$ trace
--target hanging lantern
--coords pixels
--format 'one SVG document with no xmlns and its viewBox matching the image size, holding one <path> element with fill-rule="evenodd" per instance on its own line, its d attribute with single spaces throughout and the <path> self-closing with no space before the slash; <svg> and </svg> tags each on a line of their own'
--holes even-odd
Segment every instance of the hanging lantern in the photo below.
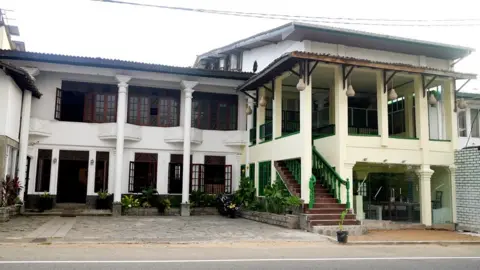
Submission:
<svg viewBox="0 0 480 270">
<path fill-rule="evenodd" d="M 252 114 L 252 110 L 250 106 L 247 105 L 246 108 L 246 115 L 251 115 Z"/>
<path fill-rule="evenodd" d="M 348 97 L 354 97 L 356 93 L 355 92 L 352 85 L 350 84 L 347 89 L 346 94 Z"/>
<path fill-rule="evenodd" d="M 461 98 L 458 103 L 458 108 L 463 110 L 464 109 L 468 108 L 467 107 L 467 104 L 464 98 Z"/>
<path fill-rule="evenodd" d="M 300 78 L 296 86 L 296 87 L 298 91 L 301 91 L 305 90 L 306 86 L 304 81 L 303 78 Z"/>
<path fill-rule="evenodd" d="M 429 104 L 433 106 L 437 104 L 438 102 L 438 101 L 433 93 L 430 93 L 429 99 L 428 100 Z"/>
<path fill-rule="evenodd" d="M 394 88 L 392 88 L 389 92 L 388 98 L 390 99 L 388 100 L 395 100 L 399 97 L 398 96 Z"/>
<path fill-rule="evenodd" d="M 260 99 L 259 104 L 261 107 L 265 107 L 267 105 L 267 101 L 265 97 L 263 95 Z"/>
</svg>

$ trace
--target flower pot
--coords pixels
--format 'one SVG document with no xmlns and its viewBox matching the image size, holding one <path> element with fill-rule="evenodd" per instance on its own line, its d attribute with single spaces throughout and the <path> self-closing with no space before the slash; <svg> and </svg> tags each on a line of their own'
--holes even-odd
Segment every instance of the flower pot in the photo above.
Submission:
<svg viewBox="0 0 480 270">
<path fill-rule="evenodd" d="M 161 204 L 157 205 L 157 207 L 158 213 L 162 215 L 165 214 L 166 206 L 162 204 Z"/>
<path fill-rule="evenodd" d="M 103 199 L 99 198 L 97 198 L 96 203 L 96 209 L 110 209 L 110 202 L 108 198 Z"/>
<path fill-rule="evenodd" d="M 53 198 L 49 197 L 40 197 L 39 201 L 38 202 L 38 209 L 42 212 L 46 210 L 49 210 L 53 208 Z"/>
<path fill-rule="evenodd" d="M 340 243 L 344 244 L 348 242 L 348 231 L 337 231 L 337 241 Z"/>
</svg>

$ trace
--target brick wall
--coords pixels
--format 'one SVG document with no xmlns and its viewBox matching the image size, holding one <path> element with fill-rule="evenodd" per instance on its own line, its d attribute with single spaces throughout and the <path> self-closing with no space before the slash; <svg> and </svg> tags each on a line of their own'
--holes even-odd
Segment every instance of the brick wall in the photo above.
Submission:
<svg viewBox="0 0 480 270">
<path fill-rule="evenodd" d="M 457 167 L 456 174 L 456 184 L 457 216 L 458 230 L 464 230 L 480 232 L 480 149 L 476 147 L 474 148 L 466 148 L 456 151 L 455 156 L 455 163 Z"/>
</svg>

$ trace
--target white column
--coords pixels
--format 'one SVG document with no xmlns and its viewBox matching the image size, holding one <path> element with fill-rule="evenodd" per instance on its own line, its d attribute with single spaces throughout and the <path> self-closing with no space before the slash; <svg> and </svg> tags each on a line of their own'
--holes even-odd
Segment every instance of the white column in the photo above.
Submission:
<svg viewBox="0 0 480 270">
<path fill-rule="evenodd" d="M 115 173 L 114 196 L 114 202 L 120 202 L 121 198 L 122 186 L 121 187 L 123 172 L 123 167 L 124 139 L 124 132 L 126 120 L 126 115 L 127 111 L 126 107 L 128 86 L 128 82 L 130 81 L 131 77 L 123 75 L 116 75 L 116 79 L 118 82 L 118 88 L 117 123 L 117 131 L 116 152 Z"/>
<path fill-rule="evenodd" d="M 422 165 L 420 169 L 416 172 L 419 178 L 420 188 L 420 197 L 421 219 L 421 223 L 427 226 L 432 226 L 432 217 L 431 194 L 431 176 L 433 175 L 434 171 L 430 169 L 429 165 Z"/>
<path fill-rule="evenodd" d="M 381 146 L 387 146 L 387 141 L 389 137 L 388 122 L 388 98 L 387 93 L 384 93 L 384 82 L 383 75 L 381 71 L 377 71 L 376 74 L 377 98 L 377 107 L 378 127 L 378 131 L 381 138 Z"/>
<path fill-rule="evenodd" d="M 192 95 L 194 91 L 193 87 L 194 87 L 199 83 L 192 81 L 182 81 L 181 84 L 185 95 L 184 104 L 184 140 L 183 159 L 182 200 L 182 204 L 189 205 L 190 175 L 190 169 L 191 137 L 191 125 L 192 103 Z M 181 215 L 185 216 L 190 214 L 185 211 L 190 208 L 187 205 L 187 208 L 182 207 Z"/>
<path fill-rule="evenodd" d="M 282 135 L 282 80 L 282 76 L 280 76 L 275 79 L 273 92 L 274 90 L 273 110 L 273 114 L 272 139 L 283 136 Z"/>
<path fill-rule="evenodd" d="M 87 187 L 87 195 L 92 196 L 90 195 L 95 195 L 95 183 L 96 163 L 96 152 L 95 150 L 91 150 L 89 151 L 88 168 Z M 93 159 L 93 163 L 92 165 L 92 161 Z"/>
<path fill-rule="evenodd" d="M 250 131 L 253 127 L 253 112 L 254 106 L 253 99 L 249 98 L 248 99 L 247 103 L 252 112 L 251 114 L 247 116 L 247 142 L 245 146 L 245 176 L 249 178 L 249 174 L 250 168 L 249 169 L 250 160 L 250 147 L 249 147 L 251 143 L 250 140 Z"/>
<path fill-rule="evenodd" d="M 301 171 L 301 199 L 307 204 L 309 201 L 309 182 L 312 175 L 312 77 L 310 77 L 309 82 L 304 90 L 300 92 L 300 135 L 302 139 Z"/>
<path fill-rule="evenodd" d="M 264 124 L 265 122 L 265 111 L 266 107 L 262 106 L 259 105 L 258 102 L 259 103 L 262 96 L 265 97 L 265 90 L 263 87 L 259 89 L 259 96 L 257 97 L 257 112 L 256 117 L 257 115 L 256 124 L 256 144 L 258 144 L 261 142 L 260 139 L 260 126 Z"/>
<path fill-rule="evenodd" d="M 30 91 L 23 91 L 23 97 L 21 113 L 20 135 L 19 142 L 19 171 L 18 175 L 20 186 L 23 186 L 19 193 L 19 197 L 23 200 L 24 196 L 25 186 L 26 173 L 27 153 L 28 147 L 29 129 L 31 112 L 32 92 Z"/>
<path fill-rule="evenodd" d="M 450 165 L 452 166 L 449 166 L 450 179 L 451 191 L 451 199 L 452 217 L 453 223 L 457 223 L 457 217 L 456 198 L 456 171 L 457 167 L 454 165 Z"/>
<path fill-rule="evenodd" d="M 464 137 L 468 137 L 471 133 L 472 129 L 471 123 L 472 119 L 471 111 L 469 107 L 468 106 L 465 110 L 464 108 L 465 113 L 466 131 L 466 136 Z M 462 147 L 469 146 L 467 145 L 462 145 Z"/>
<path fill-rule="evenodd" d="M 53 195 L 57 195 L 58 179 L 58 169 L 60 160 L 59 155 L 60 151 L 58 148 L 54 148 L 53 150 L 52 148 L 52 161 L 51 165 L 50 178 L 49 193 Z"/>
<path fill-rule="evenodd" d="M 444 90 L 443 101 L 439 104 L 443 104 L 444 112 L 445 112 L 444 119 L 445 128 L 442 128 L 442 134 L 445 130 L 446 139 L 450 140 L 452 145 L 452 149 L 454 150 L 458 149 L 458 123 L 457 113 L 453 111 L 456 105 L 454 98 L 454 90 L 453 83 L 452 79 L 448 79 L 442 85 Z M 467 122 L 467 127 L 469 124 Z M 440 105 L 438 106 L 440 109 Z M 445 139 L 445 137 L 442 138 Z"/>
<path fill-rule="evenodd" d="M 428 109 L 429 111 L 427 100 L 428 95 L 423 96 L 423 88 L 422 81 L 420 75 L 416 75 L 414 78 L 415 96 L 415 108 L 416 126 L 417 138 L 419 138 L 420 143 L 420 147 L 422 151 L 422 164 L 426 164 L 428 160 L 430 135 L 429 134 L 429 118 Z"/>
</svg>

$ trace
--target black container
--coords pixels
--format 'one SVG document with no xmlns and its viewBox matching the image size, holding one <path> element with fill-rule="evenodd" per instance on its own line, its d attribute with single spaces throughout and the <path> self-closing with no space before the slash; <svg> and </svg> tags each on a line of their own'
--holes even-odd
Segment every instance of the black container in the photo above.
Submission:
<svg viewBox="0 0 480 270">
<path fill-rule="evenodd" d="M 96 203 L 96 209 L 110 209 L 110 199 L 108 198 L 100 199 L 102 198 L 97 198 Z"/>
<path fill-rule="evenodd" d="M 348 241 L 348 231 L 337 231 L 337 240 L 339 243 L 346 244 Z"/>
<path fill-rule="evenodd" d="M 53 208 L 53 198 L 49 197 L 40 197 L 38 201 L 38 208 L 40 212 L 42 212 L 46 210 L 49 210 Z"/>
</svg>

